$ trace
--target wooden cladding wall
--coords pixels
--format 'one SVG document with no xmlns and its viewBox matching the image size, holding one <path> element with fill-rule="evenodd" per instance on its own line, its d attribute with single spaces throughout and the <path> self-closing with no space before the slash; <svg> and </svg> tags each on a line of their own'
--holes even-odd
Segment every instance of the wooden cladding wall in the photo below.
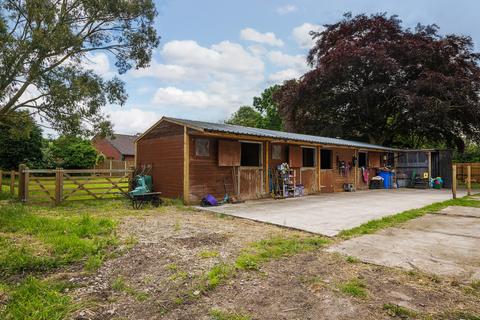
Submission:
<svg viewBox="0 0 480 320">
<path fill-rule="evenodd" d="M 382 153 L 378 152 L 368 152 L 368 157 L 369 167 L 372 168 L 378 168 L 382 165 L 381 164 Z"/>
<path fill-rule="evenodd" d="M 275 168 L 279 165 L 283 163 L 288 162 L 288 146 L 289 145 L 285 144 L 271 143 L 273 144 L 269 144 L 269 152 L 268 150 L 269 158 L 269 167 L 271 168 Z M 279 148 L 280 152 L 279 156 L 280 155 L 279 159 L 274 159 L 274 155 L 273 150 L 275 148 Z"/>
<path fill-rule="evenodd" d="M 241 146 L 240 142 L 232 140 L 218 140 L 218 166 L 226 166 L 231 167 L 236 166 L 240 166 L 241 158 Z"/>
<path fill-rule="evenodd" d="M 218 165 L 219 161 L 218 156 L 219 140 L 214 138 L 209 138 L 210 144 L 209 157 L 199 157 L 195 155 L 195 139 L 201 138 L 204 139 L 207 137 L 199 136 L 190 136 L 189 140 L 190 144 L 190 177 L 189 175 L 190 185 L 189 194 L 191 202 L 197 202 L 201 200 L 201 198 L 207 194 L 211 194 L 220 200 L 225 195 L 224 182 L 228 193 L 232 195 L 235 194 L 234 181 L 236 181 L 236 170 L 234 173 L 234 167 L 220 166 Z"/>
<path fill-rule="evenodd" d="M 290 145 L 289 146 L 289 166 L 293 168 L 298 168 L 302 167 L 303 163 L 302 162 L 302 151 L 300 146 Z"/>
<path fill-rule="evenodd" d="M 154 191 L 162 192 L 162 196 L 174 198 L 183 197 L 183 130 L 181 135 L 170 135 L 158 137 L 154 139 L 142 139 L 137 142 L 137 167 L 152 164 L 152 172 L 151 174 L 153 179 Z"/>
<path fill-rule="evenodd" d="M 355 170 L 352 164 L 352 160 L 355 153 L 355 149 L 347 149 L 333 148 L 333 168 L 334 190 L 335 192 L 339 191 L 343 191 L 343 187 L 344 183 L 354 183 L 355 179 L 354 174 Z M 344 161 L 350 164 L 350 170 L 347 170 L 343 175 L 338 166 L 338 161 Z"/>
<path fill-rule="evenodd" d="M 183 126 L 168 122 L 162 122 L 149 132 L 146 133 L 145 136 L 139 141 L 161 137 L 163 138 L 169 136 L 174 136 L 183 135 L 184 130 Z"/>
</svg>

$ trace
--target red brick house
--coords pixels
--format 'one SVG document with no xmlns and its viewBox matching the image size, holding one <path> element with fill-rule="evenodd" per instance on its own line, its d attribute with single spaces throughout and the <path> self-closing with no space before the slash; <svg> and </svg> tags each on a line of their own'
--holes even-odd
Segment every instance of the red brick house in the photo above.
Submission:
<svg viewBox="0 0 480 320">
<path fill-rule="evenodd" d="M 127 161 L 135 161 L 135 139 L 139 136 L 135 135 L 114 134 L 112 137 L 99 138 L 95 137 L 91 140 L 93 145 L 99 153 L 103 154 L 107 159 Z"/>
</svg>

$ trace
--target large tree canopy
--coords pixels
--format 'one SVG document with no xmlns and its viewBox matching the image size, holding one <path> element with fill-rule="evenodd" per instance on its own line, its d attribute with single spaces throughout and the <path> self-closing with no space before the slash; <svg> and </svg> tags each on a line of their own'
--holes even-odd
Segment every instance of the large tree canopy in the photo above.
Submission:
<svg viewBox="0 0 480 320">
<path fill-rule="evenodd" d="M 89 131 L 109 131 L 110 125 L 100 108 L 107 103 L 123 104 L 127 97 L 123 83 L 116 77 L 110 80 L 105 80 L 99 75 L 83 67 L 82 61 L 97 52 L 104 52 L 114 59 L 120 74 L 132 68 L 141 68 L 149 65 L 153 48 L 158 46 L 159 39 L 153 26 L 156 11 L 152 0 L 94 0 L 0 0 L 0 122 L 4 122 L 15 110 L 24 109 L 40 117 L 58 131 L 84 135 Z"/>
<path fill-rule="evenodd" d="M 274 97 L 278 104 L 286 130 L 368 141 L 372 143 L 413 147 L 442 144 L 451 147 L 464 148 L 464 138 L 480 141 L 480 69 L 478 65 L 480 55 L 474 52 L 471 37 L 454 35 L 440 36 L 436 25 L 426 26 L 419 25 L 413 30 L 402 28 L 400 20 L 395 16 L 388 17 L 384 14 L 352 16 L 348 14 L 340 22 L 327 26 L 323 32 L 311 33 L 316 43 L 309 53 L 308 62 L 313 69 L 298 80 L 287 81 Z"/>
</svg>

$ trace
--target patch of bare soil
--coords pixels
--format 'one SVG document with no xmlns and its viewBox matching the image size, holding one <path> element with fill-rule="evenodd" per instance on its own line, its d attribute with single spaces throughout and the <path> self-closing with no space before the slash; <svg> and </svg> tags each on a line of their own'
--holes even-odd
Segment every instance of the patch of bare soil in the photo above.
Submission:
<svg viewBox="0 0 480 320">
<path fill-rule="evenodd" d="M 466 292 L 464 284 L 458 283 L 455 279 L 434 277 L 418 272 L 406 272 L 401 270 L 357 262 L 347 262 L 346 258 L 336 254 L 318 250 L 272 261 L 262 266 L 260 271 L 239 271 L 234 278 L 203 295 L 195 292 L 195 285 L 201 276 L 219 262 L 233 262 L 238 255 L 249 243 L 280 234 L 289 236 L 306 234 L 274 226 L 201 212 L 170 209 L 166 211 L 146 211 L 143 217 L 125 217 L 119 231 L 119 237 L 132 244 L 132 248 L 125 248 L 125 253 L 107 261 L 94 275 L 78 275 L 70 278 L 79 287 L 70 293 L 82 307 L 73 315 L 73 319 L 211 319 L 210 312 L 212 308 L 247 313 L 254 319 L 367 319 L 417 318 L 424 319 L 424 315 L 432 315 L 432 319 L 462 319 L 445 313 L 465 310 L 472 314 L 480 314 L 480 295 Z M 349 296 L 339 289 L 342 284 L 352 279 L 357 279 L 366 285 L 367 296 L 363 298 Z M 385 309 L 384 304 L 399 305 L 409 310 L 408 315 Z"/>
<path fill-rule="evenodd" d="M 120 225 L 119 236 L 124 242 L 131 243 L 132 248 L 124 247 L 125 253 L 116 258 L 106 261 L 95 274 L 71 276 L 70 280 L 79 286 L 71 294 L 82 307 L 73 315 L 73 319 L 159 319 L 184 302 L 185 295 L 195 296 L 195 286 L 200 276 L 220 262 L 233 262 L 240 251 L 252 242 L 280 234 L 290 236 L 301 234 L 300 232 L 288 230 L 274 226 L 202 212 L 176 210 L 172 208 L 167 211 L 146 211 L 143 216 L 125 217 Z"/>
<path fill-rule="evenodd" d="M 210 319 L 208 315 L 211 308 L 248 313 L 255 319 L 389 319 L 395 318 L 444 319 L 468 319 L 465 314 L 480 314 L 480 297 L 466 293 L 463 286 L 453 279 L 441 278 L 415 272 L 410 272 L 358 262 L 350 263 L 342 256 L 321 251 L 315 251 L 273 261 L 264 266 L 260 272 L 244 272 L 227 285 L 218 288 L 207 296 L 193 304 L 180 306 L 165 316 L 164 319 Z M 363 298 L 352 297 L 344 293 L 339 289 L 343 283 L 352 279 L 358 279 L 366 285 L 367 296 Z M 401 312 L 394 314 L 384 306 L 388 304 L 400 306 L 409 310 L 410 315 Z M 463 316 L 454 316 L 464 311 Z"/>
</svg>

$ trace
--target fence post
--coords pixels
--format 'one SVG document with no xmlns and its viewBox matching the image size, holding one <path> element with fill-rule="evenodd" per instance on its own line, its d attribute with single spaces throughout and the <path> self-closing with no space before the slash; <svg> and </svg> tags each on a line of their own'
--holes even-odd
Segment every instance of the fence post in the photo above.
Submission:
<svg viewBox="0 0 480 320">
<path fill-rule="evenodd" d="M 110 159 L 109 167 L 110 173 L 109 174 L 111 178 L 112 175 L 112 159 Z"/>
<path fill-rule="evenodd" d="M 453 199 L 456 199 L 457 197 L 456 191 L 457 187 L 457 176 L 456 178 L 457 171 L 457 167 L 454 163 L 454 165 L 452 165 L 452 193 Z"/>
<path fill-rule="evenodd" d="M 29 179 L 30 177 L 29 168 L 25 166 L 24 171 L 24 187 L 23 191 L 24 195 L 23 201 L 26 203 L 28 203 L 29 199 Z"/>
<path fill-rule="evenodd" d="M 467 168 L 467 193 L 469 197 L 471 194 L 471 165 L 468 165 Z"/>
<path fill-rule="evenodd" d="M 134 189 L 135 185 L 135 168 L 134 166 L 130 166 L 129 169 L 130 170 L 129 181 L 128 191 L 132 191 Z"/>
<path fill-rule="evenodd" d="M 57 168 L 55 171 L 55 205 L 59 205 L 62 201 L 63 197 L 63 169 Z"/>
<path fill-rule="evenodd" d="M 20 164 L 18 170 L 19 181 L 18 184 L 18 197 L 20 201 L 24 201 L 25 199 L 25 172 L 26 165 L 24 164 Z"/>
<path fill-rule="evenodd" d="M 3 190 L 3 173 L 1 169 L 0 170 L 0 194 Z"/>
<path fill-rule="evenodd" d="M 15 190 L 15 172 L 13 169 L 10 173 L 10 192 L 12 196 L 14 196 Z"/>
</svg>

